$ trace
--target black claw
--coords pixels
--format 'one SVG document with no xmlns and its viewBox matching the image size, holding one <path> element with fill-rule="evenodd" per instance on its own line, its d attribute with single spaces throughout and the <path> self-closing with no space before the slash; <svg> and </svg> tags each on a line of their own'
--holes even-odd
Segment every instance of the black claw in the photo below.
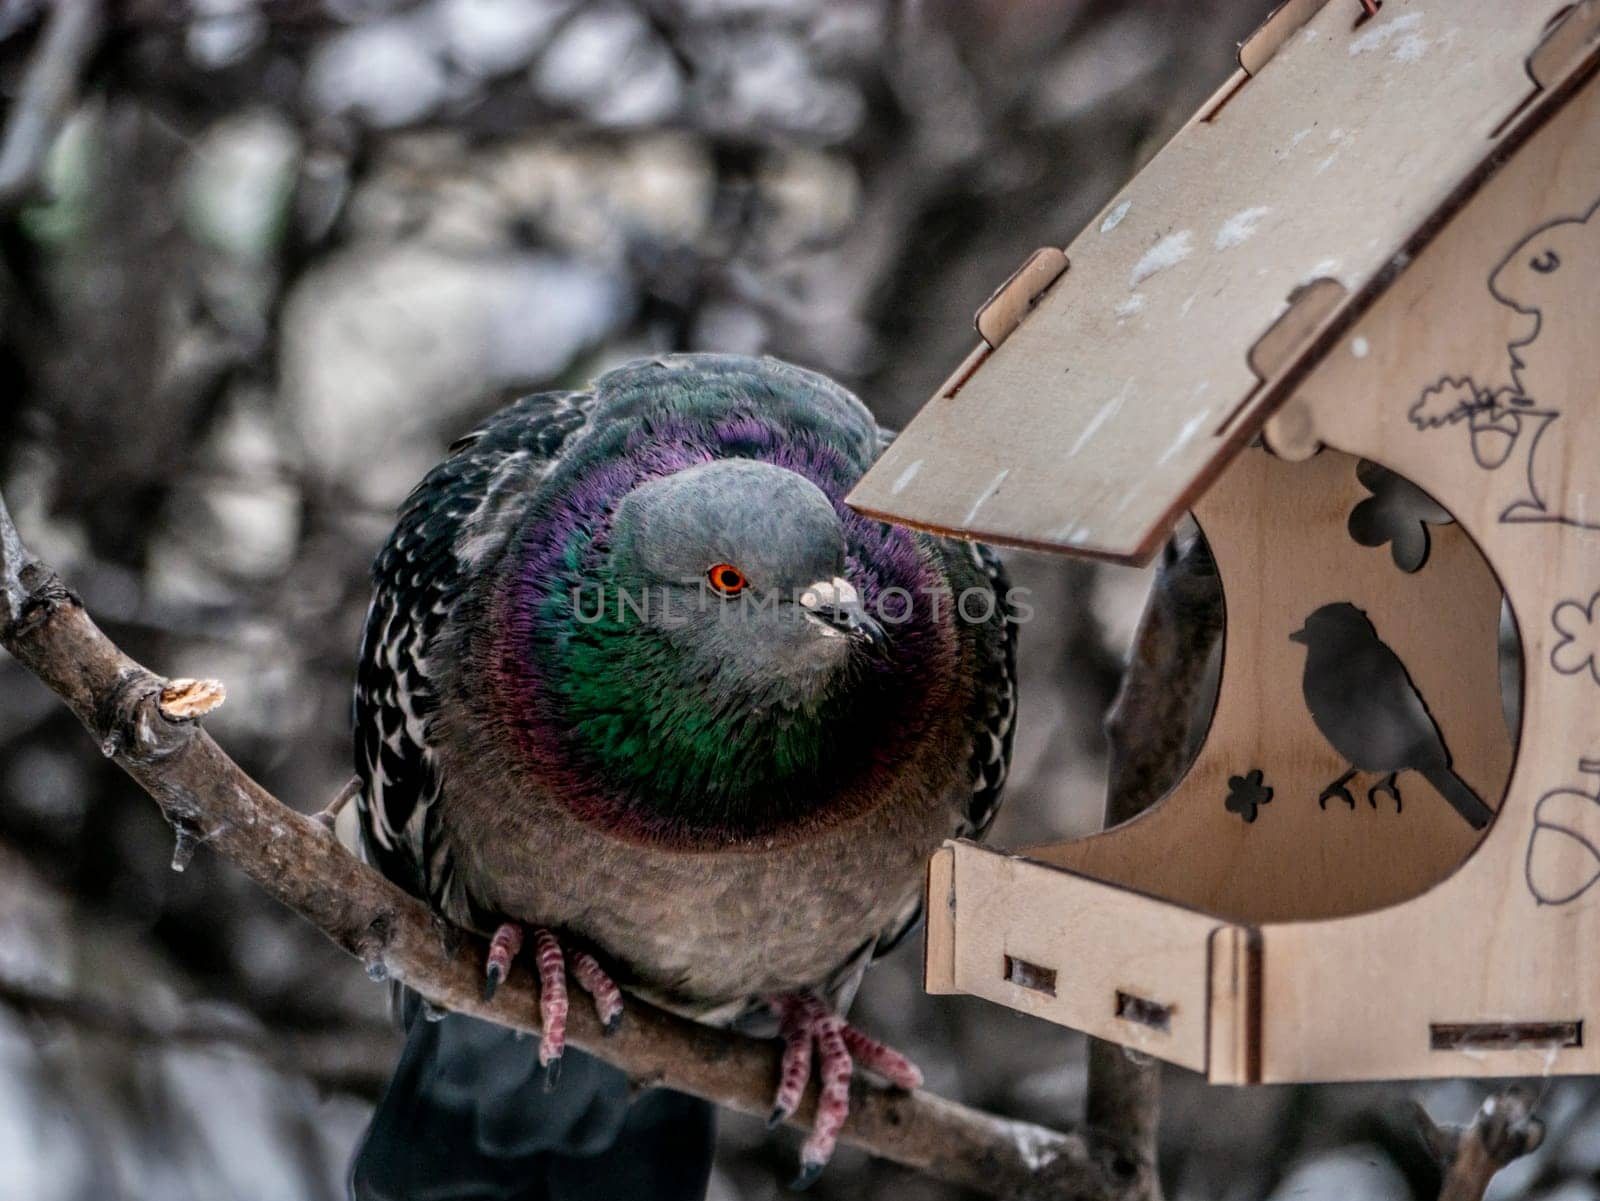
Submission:
<svg viewBox="0 0 1600 1201">
<path fill-rule="evenodd" d="M 776 1129 L 788 1117 L 788 1112 L 781 1106 L 775 1106 L 766 1119 L 766 1126 L 768 1130 Z"/>
<path fill-rule="evenodd" d="M 614 1015 L 605 1021 L 602 1029 L 603 1037 L 609 1037 L 615 1034 L 622 1024 L 624 1014 L 624 1010 L 618 1010 Z"/>
<path fill-rule="evenodd" d="M 799 1172 L 789 1186 L 792 1191 L 803 1191 L 809 1188 L 820 1176 L 825 1166 L 825 1161 L 803 1161 Z"/>
<path fill-rule="evenodd" d="M 504 978 L 504 970 L 497 964 L 491 964 L 487 967 L 482 996 L 486 1003 L 491 1001 Z"/>
<path fill-rule="evenodd" d="M 544 1067 L 543 1090 L 548 1093 L 554 1090 L 559 1080 L 561 1072 L 562 1057 L 558 1055 L 550 1060 Z"/>
</svg>

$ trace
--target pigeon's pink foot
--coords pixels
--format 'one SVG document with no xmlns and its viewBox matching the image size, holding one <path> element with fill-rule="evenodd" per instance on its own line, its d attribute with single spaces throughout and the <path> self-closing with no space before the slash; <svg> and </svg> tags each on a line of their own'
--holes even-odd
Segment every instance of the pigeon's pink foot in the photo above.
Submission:
<svg viewBox="0 0 1600 1201">
<path fill-rule="evenodd" d="M 801 1170 L 793 1186 L 801 1189 L 814 1182 L 830 1159 L 849 1111 L 849 1087 L 855 1065 L 866 1069 L 909 1091 L 922 1086 L 922 1074 L 905 1056 L 854 1029 L 811 993 L 773 997 L 768 1002 L 780 1018 L 780 1036 L 784 1042 L 779 1085 L 768 1124 L 774 1126 L 789 1117 L 800 1103 L 809 1080 L 814 1051 L 819 1063 L 820 1091 L 814 1125 L 801 1150 Z"/>
<path fill-rule="evenodd" d="M 490 1001 L 509 972 L 511 964 L 522 947 L 523 932 L 520 926 L 512 923 L 502 923 L 495 931 L 491 939 L 485 966 L 484 1001 Z"/>
<path fill-rule="evenodd" d="M 534 961 L 539 981 L 540 1029 L 539 1063 L 545 1069 L 547 1087 L 553 1086 L 559 1075 L 560 1062 L 564 1052 L 568 1011 L 567 975 L 569 964 L 556 935 L 546 927 L 532 929 Z M 590 953 L 576 950 L 570 956 L 570 971 L 577 985 L 591 996 L 606 1036 L 615 1032 L 623 1018 L 622 992 Z M 513 960 L 522 948 L 524 937 L 522 926 L 510 922 L 499 925 L 492 938 L 486 964 L 484 998 L 489 1001 L 508 973 Z"/>
</svg>

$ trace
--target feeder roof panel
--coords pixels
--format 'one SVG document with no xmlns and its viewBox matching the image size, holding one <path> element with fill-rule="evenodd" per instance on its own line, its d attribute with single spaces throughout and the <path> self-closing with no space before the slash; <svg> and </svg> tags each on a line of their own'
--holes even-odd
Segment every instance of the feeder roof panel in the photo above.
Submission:
<svg viewBox="0 0 1600 1201">
<path fill-rule="evenodd" d="M 1291 0 L 1241 50 L 1242 68 L 1065 250 L 1069 265 L 1012 331 L 1006 304 L 992 305 L 982 331 L 998 348 L 980 347 L 945 384 L 848 498 L 876 516 L 962 535 L 1134 561 L 1149 557 L 1193 498 L 1256 433 L 1324 334 L 1367 305 L 1443 216 L 1460 207 L 1511 130 L 1555 101 L 1531 79 L 1528 58 L 1563 5 L 1555 0 L 1386 0 L 1377 16 L 1361 21 L 1355 0 Z"/>
</svg>

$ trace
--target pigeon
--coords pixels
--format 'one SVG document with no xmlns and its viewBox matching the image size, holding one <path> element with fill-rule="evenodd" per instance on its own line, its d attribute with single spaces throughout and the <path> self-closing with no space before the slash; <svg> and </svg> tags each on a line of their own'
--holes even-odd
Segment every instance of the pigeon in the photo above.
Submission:
<svg viewBox="0 0 1600 1201">
<path fill-rule="evenodd" d="M 1346 601 L 1321 605 L 1289 639 L 1308 647 L 1303 683 L 1304 701 L 1323 736 L 1352 767 L 1321 792 L 1319 803 L 1324 809 L 1329 798 L 1338 796 L 1354 809 L 1355 801 L 1346 785 L 1358 770 L 1385 774 L 1368 792 L 1369 804 L 1376 808 L 1376 793 L 1383 792 L 1393 797 L 1398 812 L 1402 801 L 1396 781 L 1398 773 L 1412 769 L 1420 772 L 1474 829 L 1484 829 L 1494 814 L 1472 788 L 1452 770 L 1450 755 L 1420 693 L 1399 658 L 1382 642 L 1365 612 Z"/>
<path fill-rule="evenodd" d="M 635 1099 L 622 1073 L 563 1044 L 570 983 L 610 1029 L 625 1019 L 623 990 L 697 1020 L 783 1039 L 772 1122 L 794 1111 L 817 1063 L 822 1093 L 797 1183 L 813 1181 L 837 1144 L 855 1066 L 911 1090 L 922 1076 L 904 1056 L 849 1025 L 844 1017 L 866 967 L 917 924 L 925 860 L 946 837 L 982 837 L 994 817 L 1009 764 L 1015 709 L 1016 604 L 999 559 L 989 548 L 873 521 L 844 506 L 843 497 L 891 440 L 858 399 L 825 377 L 773 359 L 696 353 L 627 363 L 583 390 L 518 399 L 459 442 L 412 493 L 378 559 L 354 696 L 356 803 L 367 858 L 446 919 L 488 937 L 487 996 L 521 958 L 538 979 L 541 1034 L 536 1046 L 490 1024 L 406 1001 L 407 1048 L 352 1163 L 352 1194 L 360 1201 L 441 1198 L 700 1198 L 709 1175 L 714 1115 L 703 1101 L 656 1089 Z"/>
</svg>

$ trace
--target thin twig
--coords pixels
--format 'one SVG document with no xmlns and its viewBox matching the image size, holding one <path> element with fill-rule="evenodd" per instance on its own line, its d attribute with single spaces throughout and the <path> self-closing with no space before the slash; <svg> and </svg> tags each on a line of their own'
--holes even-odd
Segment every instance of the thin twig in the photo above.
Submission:
<svg viewBox="0 0 1600 1201">
<path fill-rule="evenodd" d="M 270 895 L 304 917 L 366 965 L 369 976 L 402 982 L 439 1007 L 536 1034 L 537 989 L 528 972 L 517 966 L 489 1003 L 481 998 L 483 940 L 459 930 L 442 939 L 438 919 L 425 906 L 347 852 L 319 821 L 285 807 L 238 767 L 194 720 L 168 718 L 158 701 L 166 682 L 124 655 L 90 619 L 75 596 L 42 564 L 31 564 L 0 500 L 0 578 L 20 581 L 21 595 L 8 588 L 0 644 L 66 702 L 108 754 L 154 798 L 169 822 L 231 861 Z M 842 1138 L 876 1155 L 994 1198 L 1130 1201 L 1133 1195 L 1084 1136 L 1009 1121 L 924 1093 L 899 1093 L 857 1082 L 852 1090 L 851 1115 Z M 614 1064 L 640 1086 L 665 1085 L 744 1112 L 765 1116 L 779 1069 L 776 1046 L 691 1022 L 635 1000 L 617 1034 L 606 1039 L 592 1010 L 576 1006 L 569 1016 L 568 1041 Z M 814 1086 L 792 1122 L 805 1127 L 815 1114 Z"/>
<path fill-rule="evenodd" d="M 6 126 L 0 148 L 0 214 L 11 211 L 35 196 L 46 157 L 76 97 L 81 74 L 102 33 L 103 17 L 100 0 L 52 0 L 51 13 Z"/>
<path fill-rule="evenodd" d="M 321 823 L 330 830 L 334 829 L 339 816 L 348 804 L 359 793 L 361 786 L 360 777 L 352 776 L 329 803 L 314 816 Z"/>
</svg>

